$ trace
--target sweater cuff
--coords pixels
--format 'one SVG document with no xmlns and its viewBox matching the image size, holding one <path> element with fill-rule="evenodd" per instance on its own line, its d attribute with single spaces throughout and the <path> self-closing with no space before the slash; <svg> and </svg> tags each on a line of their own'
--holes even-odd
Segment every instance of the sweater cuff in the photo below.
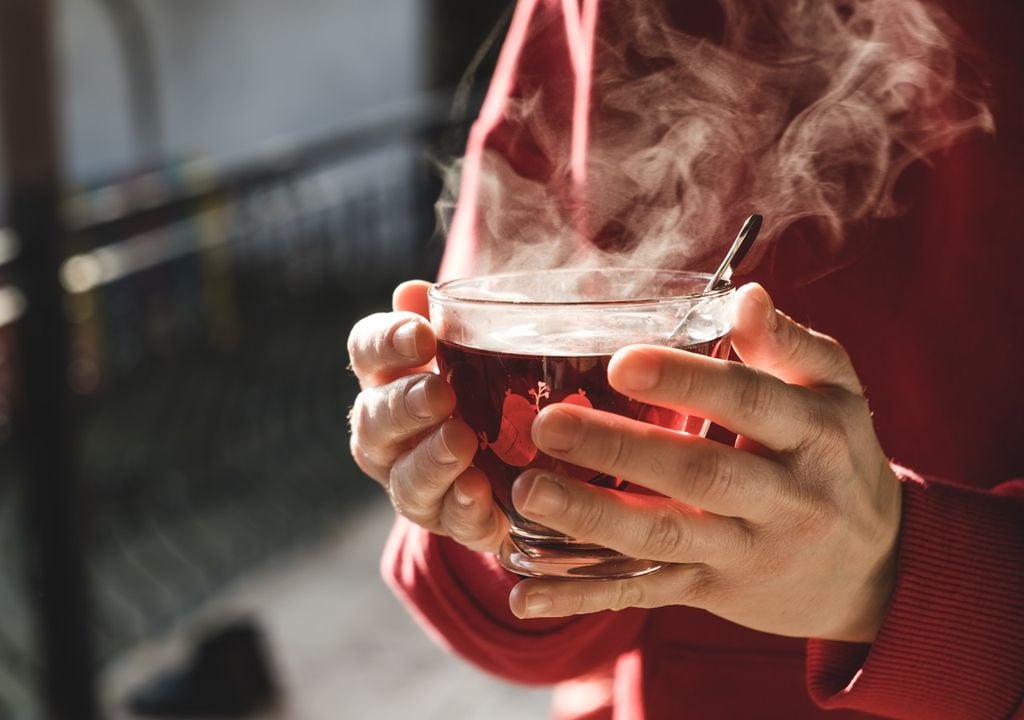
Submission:
<svg viewBox="0 0 1024 720">
<path fill-rule="evenodd" d="M 1019 707 L 1024 681 L 1024 505 L 1017 499 L 926 480 L 895 467 L 903 482 L 903 509 L 896 585 L 884 622 L 871 646 L 813 639 L 808 642 L 807 677 L 811 698 L 826 709 L 848 708 L 895 717 L 932 718 L 1007 718 Z"/>
</svg>

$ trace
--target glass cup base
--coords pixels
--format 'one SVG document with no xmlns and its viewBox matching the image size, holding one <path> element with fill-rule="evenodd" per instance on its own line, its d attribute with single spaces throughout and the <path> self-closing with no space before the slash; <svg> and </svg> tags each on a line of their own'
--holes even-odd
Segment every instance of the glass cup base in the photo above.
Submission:
<svg viewBox="0 0 1024 720">
<path fill-rule="evenodd" d="M 636 577 L 655 572 L 665 565 L 660 562 L 632 558 L 599 546 L 565 542 L 545 542 L 527 541 L 509 534 L 504 539 L 498 551 L 497 559 L 504 568 L 519 575 L 530 577 L 551 577 L 571 579 L 620 579 Z"/>
</svg>

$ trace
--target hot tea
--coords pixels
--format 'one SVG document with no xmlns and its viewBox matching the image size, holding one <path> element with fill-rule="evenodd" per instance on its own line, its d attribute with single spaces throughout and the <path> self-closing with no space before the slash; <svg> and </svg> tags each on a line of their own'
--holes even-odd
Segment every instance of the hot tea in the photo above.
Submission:
<svg viewBox="0 0 1024 720">
<path fill-rule="evenodd" d="M 592 408 L 700 436 L 705 431 L 705 420 L 636 401 L 612 389 L 607 381 L 607 368 L 612 355 L 547 356 L 510 353 L 470 348 L 439 340 L 437 354 L 440 371 L 456 391 L 458 415 L 476 432 L 479 443 L 474 463 L 490 480 L 497 504 L 512 518 L 519 533 L 549 540 L 558 534 L 517 515 L 510 498 L 512 483 L 524 470 L 536 468 L 602 486 L 626 490 L 629 481 L 612 477 L 553 458 L 539 451 L 531 439 L 531 425 L 540 410 L 550 404 L 563 402 Z M 725 359 L 729 352 L 728 339 L 724 337 L 682 348 L 691 352 Z"/>
<path fill-rule="evenodd" d="M 588 483 L 623 490 L 650 492 L 628 484 L 628 479 L 614 478 L 546 456 L 531 441 L 531 426 L 541 409 L 552 403 L 571 403 L 702 436 L 708 428 L 705 420 L 635 401 L 611 389 L 607 379 L 607 367 L 615 351 L 632 344 L 656 344 L 722 358 L 728 356 L 731 324 L 730 285 L 705 292 L 710 276 L 704 274 L 642 269 L 566 270 L 488 276 L 452 281 L 430 289 L 430 318 L 438 340 L 437 365 L 456 393 L 458 415 L 477 433 L 478 447 L 473 463 L 488 476 L 497 503 L 509 518 L 511 529 L 497 556 L 505 567 L 523 575 L 586 578 L 632 577 L 657 570 L 662 564 L 647 559 L 627 557 L 612 550 L 567 537 L 519 516 L 511 502 L 511 486 L 526 469 L 539 468 Z"/>
</svg>

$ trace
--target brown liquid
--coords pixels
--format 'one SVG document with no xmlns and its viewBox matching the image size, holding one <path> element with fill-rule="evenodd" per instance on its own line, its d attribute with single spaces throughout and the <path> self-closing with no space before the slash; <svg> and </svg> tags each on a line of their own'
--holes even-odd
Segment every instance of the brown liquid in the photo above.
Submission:
<svg viewBox="0 0 1024 720">
<path fill-rule="evenodd" d="M 700 434 L 705 420 L 632 400 L 612 389 L 607 381 L 607 368 L 612 355 L 552 356 L 516 354 L 474 349 L 439 340 L 436 357 L 441 373 L 453 387 L 457 398 L 456 414 L 477 433 L 479 445 L 473 462 L 490 480 L 496 501 L 521 529 L 549 536 L 551 531 L 521 518 L 513 509 L 510 494 L 513 481 L 527 469 L 540 468 L 597 485 L 627 489 L 627 482 L 558 460 L 539 451 L 531 440 L 531 425 L 540 410 L 552 403 L 563 402 L 586 406 L 673 429 Z M 727 337 L 682 348 L 691 352 L 721 358 L 728 357 L 730 346 Z"/>
</svg>

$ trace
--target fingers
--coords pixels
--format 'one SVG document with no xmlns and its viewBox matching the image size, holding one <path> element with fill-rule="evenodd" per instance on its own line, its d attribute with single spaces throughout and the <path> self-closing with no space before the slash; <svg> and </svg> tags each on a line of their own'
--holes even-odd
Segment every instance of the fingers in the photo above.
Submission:
<svg viewBox="0 0 1024 720">
<path fill-rule="evenodd" d="M 536 471 L 529 471 L 518 477 L 513 486 L 511 499 L 521 514 L 578 540 L 610 548 L 631 557 L 674 563 L 704 563 L 715 565 L 737 562 L 746 558 L 750 551 L 749 532 L 739 521 L 702 511 L 665 498 L 633 494 L 597 487 Z"/>
<path fill-rule="evenodd" d="M 584 582 L 559 580 L 531 579 L 522 581 L 512 589 L 509 600 L 510 608 L 518 618 L 559 617 L 609 610 L 619 610 L 631 607 L 652 608 L 670 605 L 685 605 L 702 608 L 714 586 L 714 573 L 706 566 L 698 564 L 669 566 L 653 574 L 632 579 Z"/>
<path fill-rule="evenodd" d="M 808 387 L 839 387 L 858 395 L 862 394 L 862 387 L 846 352 L 838 341 L 804 327 L 775 309 L 770 297 L 761 285 L 751 283 L 738 290 L 735 309 L 735 323 L 731 338 L 733 346 L 737 353 L 748 365 L 762 369 L 787 382 Z"/>
<path fill-rule="evenodd" d="M 493 501 L 490 484 L 483 472 L 475 468 L 470 468 L 455 479 L 450 490 L 445 496 L 441 510 L 440 525 L 444 532 L 458 542 L 474 550 L 495 553 L 508 530 L 508 520 Z"/>
<path fill-rule="evenodd" d="M 358 321 L 350 333 L 347 344 L 351 367 L 360 381 L 361 387 L 365 388 L 384 383 L 423 365 L 430 361 L 436 350 L 436 340 L 428 321 L 421 316 L 411 312 L 402 311 L 389 313 L 376 313 Z"/>
<path fill-rule="evenodd" d="M 392 306 L 395 311 L 405 311 L 414 313 L 426 318 L 429 314 L 428 292 L 430 285 L 427 281 L 413 280 L 399 284 L 393 293 L 392 300 Z"/>
<path fill-rule="evenodd" d="M 387 487 L 395 509 L 410 520 L 425 527 L 432 528 L 438 524 L 444 498 L 455 480 L 470 467 L 478 441 L 472 430 L 463 422 L 456 420 L 448 420 L 399 457 L 390 468 Z"/>
<path fill-rule="evenodd" d="M 423 281 L 410 281 L 400 284 L 394 291 L 392 301 L 395 312 L 374 314 L 359 320 L 351 330 L 347 343 L 350 363 L 363 388 L 384 383 L 429 363 L 436 352 L 436 341 L 428 320 L 427 292 L 430 285 Z"/>
<path fill-rule="evenodd" d="M 357 398 L 351 414 L 351 452 L 362 470 L 386 487 L 396 510 L 412 521 L 434 532 L 445 534 L 473 549 L 495 553 L 508 529 L 508 521 L 493 502 L 490 485 L 481 471 L 469 467 L 477 447 L 477 437 L 466 424 L 449 418 L 456 405 L 452 388 L 435 373 L 414 371 L 431 369 L 437 342 L 427 320 L 429 283 L 413 281 L 400 284 L 391 298 L 395 312 L 374 314 L 358 322 L 349 335 L 348 348 L 352 367 L 364 389 Z"/>
<path fill-rule="evenodd" d="M 727 362 L 671 348 L 654 346 L 630 346 L 619 351 L 613 356 L 608 369 L 609 382 L 615 389 L 639 401 L 707 418 L 737 433 L 748 437 L 773 450 L 784 451 L 800 447 L 807 439 L 816 435 L 821 413 L 821 399 L 806 389 L 790 385 L 767 373 L 735 362 Z"/>
<path fill-rule="evenodd" d="M 435 426 L 455 410 L 455 397 L 451 387 L 438 376 L 429 372 L 404 377 L 387 384 L 366 389 L 357 396 L 351 416 L 351 450 L 358 460 L 363 457 L 375 466 L 389 467 L 402 452 L 409 441 Z M 380 482 L 384 480 L 374 475 Z"/>
<path fill-rule="evenodd" d="M 771 460 L 717 443 L 608 413 L 566 404 L 556 404 L 544 409 L 533 423 L 532 434 L 534 443 L 546 453 L 560 459 L 634 482 L 670 497 L 721 515 L 760 518 L 771 514 L 783 483 L 782 468 Z"/>
<path fill-rule="evenodd" d="M 508 529 L 507 519 L 493 501 L 489 482 L 481 470 L 469 467 L 476 448 L 476 437 L 467 425 L 451 419 L 397 460 L 390 470 L 388 487 L 390 496 L 397 511 L 410 520 L 433 532 L 448 535 L 461 544 L 478 551 L 496 552 Z"/>
<path fill-rule="evenodd" d="M 828 409 L 824 398 L 809 389 L 834 386 L 860 396 L 862 388 L 845 351 L 835 340 L 806 329 L 775 310 L 766 292 L 757 284 L 745 286 L 737 299 L 736 325 L 732 333 L 732 344 L 749 366 L 725 362 L 664 347 L 634 346 L 618 351 L 609 365 L 609 380 L 614 388 L 638 400 L 707 418 L 775 451 L 791 451 L 820 436 Z"/>
</svg>

